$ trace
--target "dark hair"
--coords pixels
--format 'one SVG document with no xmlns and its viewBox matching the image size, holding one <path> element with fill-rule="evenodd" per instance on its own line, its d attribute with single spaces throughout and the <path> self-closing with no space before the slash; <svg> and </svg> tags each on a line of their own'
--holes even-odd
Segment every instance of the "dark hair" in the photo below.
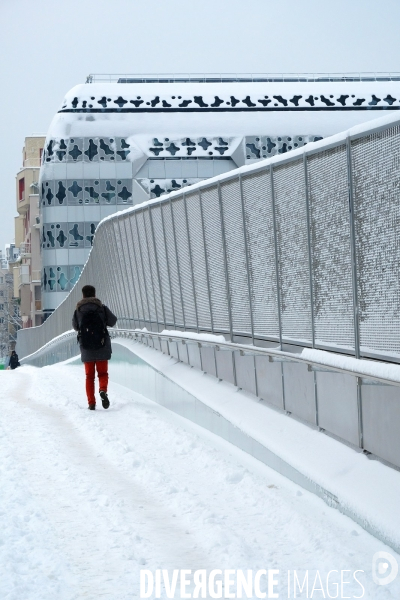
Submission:
<svg viewBox="0 0 400 600">
<path fill-rule="evenodd" d="M 91 298 L 96 296 L 96 291 L 93 285 L 84 285 L 82 289 L 83 298 Z"/>
</svg>

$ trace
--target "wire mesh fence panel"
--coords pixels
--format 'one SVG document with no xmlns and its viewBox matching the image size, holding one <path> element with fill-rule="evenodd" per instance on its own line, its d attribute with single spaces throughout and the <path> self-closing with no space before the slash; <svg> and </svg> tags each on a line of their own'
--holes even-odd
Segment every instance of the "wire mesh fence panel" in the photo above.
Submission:
<svg viewBox="0 0 400 600">
<path fill-rule="evenodd" d="M 274 168 L 274 187 L 279 265 L 279 274 L 282 322 L 282 335 L 286 340 L 309 344 L 312 342 L 309 259 L 308 248 L 308 231 L 305 189 L 305 179 L 303 161 L 298 161 Z"/>
<path fill-rule="evenodd" d="M 171 288 L 170 285 L 168 261 L 164 236 L 164 231 L 162 219 L 161 206 L 157 206 L 153 205 L 151 209 L 151 217 L 153 225 L 155 248 L 157 258 L 160 283 L 160 288 L 163 304 L 165 316 L 165 325 L 170 326 L 174 325 L 174 320 L 172 306 Z"/>
<path fill-rule="evenodd" d="M 93 247 L 93 254 L 90 261 L 93 267 L 90 277 L 90 280 L 95 283 L 99 290 L 98 294 L 102 301 L 114 311 L 112 312 L 116 312 L 115 302 L 113 298 L 113 291 L 109 283 L 109 277 L 104 275 L 108 273 L 109 263 L 107 267 L 107 249 L 106 230 L 103 224 L 96 233 L 96 243 Z M 99 274 L 103 274 L 103 276 L 99 278 Z"/>
<path fill-rule="evenodd" d="M 353 166 L 357 268 L 357 277 L 359 312 L 360 344 L 362 352 L 375 352 L 389 354 L 400 354 L 400 295 L 399 276 L 400 254 L 400 127 L 396 126 L 381 132 L 353 141 L 351 146 Z"/>
<path fill-rule="evenodd" d="M 272 203 L 270 174 L 268 170 L 252 175 L 243 177 L 242 182 L 245 218 L 245 228 L 247 241 L 250 283 L 254 329 L 255 336 L 261 336 L 279 340 L 279 327 L 277 293 L 276 263 Z"/>
<path fill-rule="evenodd" d="M 148 322 L 150 321 L 149 303 L 148 299 L 147 290 L 141 255 L 141 251 L 139 241 L 139 237 L 137 223 L 137 213 L 133 213 L 129 219 L 132 231 L 132 236 L 131 238 L 133 243 L 134 251 L 135 264 L 137 269 L 139 289 L 140 289 L 143 309 L 144 316 L 144 320 Z"/>
<path fill-rule="evenodd" d="M 184 320 L 182 303 L 180 282 L 175 242 L 174 230 L 172 218 L 171 206 L 170 202 L 161 204 L 161 210 L 165 233 L 166 252 L 168 260 L 169 276 L 174 318 L 176 326 L 184 327 Z"/>
<path fill-rule="evenodd" d="M 140 251 L 140 258 L 143 268 L 144 279 L 148 301 L 150 314 L 150 321 L 154 323 L 158 320 L 157 318 L 156 305 L 154 295 L 152 277 L 146 239 L 146 234 L 144 216 L 143 211 L 139 211 L 136 215 L 138 236 Z"/>
<path fill-rule="evenodd" d="M 129 327 L 129 321 L 127 318 L 129 315 L 129 294 L 127 293 L 126 280 L 126 272 L 122 265 L 123 258 L 122 255 L 126 248 L 125 242 L 122 240 L 119 227 L 118 219 L 114 219 L 110 221 L 112 228 L 111 232 L 115 235 L 112 239 L 115 244 L 115 250 L 113 253 L 115 274 L 119 283 L 118 289 L 121 296 L 121 306 L 120 325 L 124 327 Z"/>
<path fill-rule="evenodd" d="M 350 225 L 347 153 L 346 146 L 341 146 L 310 156 L 307 161 L 310 213 L 314 319 L 315 329 L 315 343 L 354 350 L 354 311 L 353 298 Z"/>
<path fill-rule="evenodd" d="M 239 333 L 252 334 L 250 307 L 250 301 L 246 260 L 246 255 L 243 216 L 240 186 L 239 179 L 227 182 L 221 185 L 221 194 L 224 224 L 227 262 L 232 316 L 233 333 Z"/>
<path fill-rule="evenodd" d="M 120 222 L 124 229 L 127 242 L 127 259 L 131 275 L 129 283 L 130 283 L 131 289 L 135 299 L 136 307 L 136 313 L 133 315 L 135 319 L 143 321 L 145 319 L 144 306 L 144 299 L 142 298 L 140 281 L 138 268 L 137 265 L 137 259 L 136 252 L 133 241 L 132 228 L 132 222 L 133 218 L 132 215 L 128 215 Z"/>
<path fill-rule="evenodd" d="M 122 316 L 124 316 L 124 309 L 121 297 L 122 294 L 121 289 L 121 282 L 118 276 L 117 259 L 117 249 L 114 236 L 113 224 L 110 220 L 105 223 L 105 227 L 107 246 L 107 251 L 104 257 L 104 262 L 105 262 L 111 288 L 111 292 L 117 316 L 120 321 Z"/>
<path fill-rule="evenodd" d="M 204 243 L 200 199 L 199 192 L 186 195 L 185 198 L 188 221 L 189 240 L 192 258 L 193 270 L 193 280 L 195 289 L 199 327 L 201 329 L 211 329 L 212 325 L 210 307 L 205 250 Z"/>
<path fill-rule="evenodd" d="M 190 257 L 190 252 L 187 227 L 185 210 L 183 196 L 172 200 L 172 211 L 174 222 L 178 256 L 181 286 L 185 319 L 185 327 L 197 328 L 196 302 L 194 296 L 192 267 Z"/>
<path fill-rule="evenodd" d="M 220 204 L 218 192 L 218 188 L 216 187 L 208 187 L 201 191 L 201 199 L 204 224 L 205 247 L 209 276 L 211 301 L 214 330 L 221 332 L 230 332 L 228 296 L 226 280 L 226 272 L 224 258 L 223 240 L 221 216 Z"/>
<path fill-rule="evenodd" d="M 118 224 L 121 238 L 123 239 L 123 243 L 124 251 L 120 254 L 120 259 L 122 275 L 121 276 L 125 283 L 125 289 L 128 297 L 127 300 L 127 320 L 129 320 L 128 326 L 133 326 L 138 317 L 138 308 L 135 285 L 136 285 L 136 280 L 132 269 L 129 248 L 127 230 L 126 232 L 125 224 L 128 217 L 118 218 Z"/>
<path fill-rule="evenodd" d="M 159 323 L 164 323 L 164 318 L 163 301 L 161 293 L 157 259 L 155 252 L 154 242 L 151 221 L 150 213 L 147 209 L 143 214 L 145 226 L 146 239 L 148 256 L 151 272 L 152 286 L 154 293 L 156 316 L 156 321 Z"/>
</svg>

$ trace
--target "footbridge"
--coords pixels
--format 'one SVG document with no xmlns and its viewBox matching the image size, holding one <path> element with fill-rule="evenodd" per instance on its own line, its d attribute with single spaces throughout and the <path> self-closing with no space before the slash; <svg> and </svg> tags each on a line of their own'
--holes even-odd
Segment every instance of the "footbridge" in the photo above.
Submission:
<svg viewBox="0 0 400 600">
<path fill-rule="evenodd" d="M 71 317 L 84 284 L 94 284 L 98 295 L 118 316 L 118 328 L 111 333 L 115 343 L 124 337 L 152 347 L 249 393 L 266 403 L 396 467 L 400 467 L 400 335 L 399 234 L 400 212 L 400 118 L 385 117 L 283 155 L 241 168 L 122 211 L 104 219 L 97 228 L 90 256 L 74 289 L 41 327 L 19 330 L 17 350 L 24 363 L 43 366 L 77 355 L 76 336 L 71 331 Z"/>
</svg>

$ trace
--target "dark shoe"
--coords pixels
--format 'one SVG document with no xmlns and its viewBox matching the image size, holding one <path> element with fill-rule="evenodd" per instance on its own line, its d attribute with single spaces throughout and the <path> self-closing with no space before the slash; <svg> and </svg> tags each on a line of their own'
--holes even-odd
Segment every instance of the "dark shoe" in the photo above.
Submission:
<svg viewBox="0 0 400 600">
<path fill-rule="evenodd" d="M 96 408 L 96 403 L 89 403 L 88 408 L 90 410 L 95 410 Z"/>
<path fill-rule="evenodd" d="M 100 391 L 99 393 L 102 400 L 102 405 L 104 409 L 108 409 L 110 405 L 110 402 L 106 391 Z"/>
</svg>

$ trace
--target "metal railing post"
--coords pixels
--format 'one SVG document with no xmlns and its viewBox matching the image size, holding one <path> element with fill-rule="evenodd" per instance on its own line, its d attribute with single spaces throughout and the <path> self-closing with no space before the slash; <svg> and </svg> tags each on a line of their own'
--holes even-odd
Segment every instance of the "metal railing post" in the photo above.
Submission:
<svg viewBox="0 0 400 600">
<path fill-rule="evenodd" d="M 357 275 L 357 264 L 356 241 L 355 229 L 354 210 L 354 196 L 353 177 L 352 166 L 351 145 L 350 138 L 347 137 L 346 142 L 347 158 L 348 180 L 349 206 L 350 231 L 351 251 L 352 273 L 353 312 L 354 320 L 354 331 L 355 357 L 360 359 L 359 316 L 358 294 Z"/>
<path fill-rule="evenodd" d="M 219 204 L 221 224 L 222 244 L 223 247 L 224 263 L 226 284 L 229 322 L 231 341 L 233 341 L 233 323 L 231 301 L 231 295 L 229 279 L 228 268 L 228 263 L 226 249 L 226 242 L 223 211 L 222 201 L 220 181 L 217 185 Z"/>
<path fill-rule="evenodd" d="M 143 211 L 143 222 L 145 239 L 146 245 L 148 262 L 149 266 L 151 284 L 153 293 L 154 304 L 155 310 L 155 314 L 157 329 L 158 331 L 159 318 L 158 313 L 157 300 L 155 292 L 155 288 L 154 284 L 153 273 L 150 256 L 149 245 L 146 226 L 145 217 L 145 211 Z M 149 223 L 150 221 L 150 206 L 148 206 L 147 209 L 149 217 Z"/>
<path fill-rule="evenodd" d="M 151 210 L 149 205 L 149 216 L 152 235 L 153 245 L 155 257 L 156 266 L 157 274 L 159 285 L 161 305 L 163 316 L 164 324 L 164 328 L 166 328 L 166 323 L 165 310 L 162 286 L 160 275 L 159 262 L 158 263 L 157 249 L 155 240 L 154 229 L 152 214 Z"/>
<path fill-rule="evenodd" d="M 311 217 L 309 189 L 308 170 L 307 157 L 304 151 L 303 153 L 304 180 L 305 188 L 306 211 L 307 223 L 307 237 L 308 251 L 309 273 L 310 306 L 311 314 L 312 347 L 315 348 L 315 326 L 314 303 L 313 276 L 312 259 L 312 251 L 311 242 L 312 244 L 311 229 L 312 226 Z M 315 372 L 313 373 L 314 387 L 315 419 L 316 426 L 319 427 L 319 413 L 318 400 L 317 377 Z"/>
<path fill-rule="evenodd" d="M 278 240 L 277 230 L 276 213 L 275 198 L 274 183 L 273 168 L 271 164 L 270 169 L 270 175 L 271 197 L 273 222 L 274 236 L 275 260 L 277 295 L 278 323 L 279 329 L 279 338 L 280 348 L 282 351 L 282 341 L 283 337 L 282 324 L 281 306 L 280 283 L 280 268 L 279 263 Z M 284 370 L 284 366 L 282 362 L 281 365 L 282 396 L 282 404 L 283 410 L 286 410 L 285 393 Z"/>
<path fill-rule="evenodd" d="M 311 312 L 312 347 L 315 348 L 315 324 L 314 301 L 313 276 L 312 255 L 312 243 L 311 230 L 312 226 L 310 205 L 309 190 L 308 171 L 307 158 L 305 153 L 303 153 L 304 178 L 305 182 L 305 198 L 306 202 L 307 224 L 307 235 L 308 251 L 309 273 L 310 306 Z"/>
<path fill-rule="evenodd" d="M 144 284 L 146 298 L 146 302 L 148 310 L 148 322 L 150 329 L 152 322 L 152 317 L 150 309 L 149 299 L 149 295 L 147 287 L 146 276 L 144 269 L 144 265 L 143 261 L 142 252 L 139 233 L 137 220 L 137 216 L 138 212 L 135 212 L 134 218 L 136 230 L 138 247 L 139 249 L 140 261 L 142 269 L 143 280 Z M 145 223 L 144 226 L 145 229 Z"/>
<path fill-rule="evenodd" d="M 248 292 L 250 312 L 251 329 L 252 339 L 252 343 L 254 346 L 254 327 L 253 308 L 253 304 L 251 290 L 251 285 L 249 263 L 249 258 L 247 238 L 246 231 L 245 212 L 243 192 L 243 186 L 242 177 L 239 173 L 239 183 L 241 200 L 242 218 L 244 240 L 246 261 L 246 268 L 247 278 Z"/>
<path fill-rule="evenodd" d="M 169 260 L 169 256 L 167 246 L 166 233 L 164 220 L 163 207 L 164 203 L 160 202 L 160 207 L 161 217 L 163 236 L 165 255 L 166 256 L 167 272 L 169 285 L 172 314 L 174 325 L 174 329 L 176 329 L 176 320 L 175 313 L 174 300 L 172 292 L 172 284 L 170 270 Z"/>
<path fill-rule="evenodd" d="M 201 191 L 199 191 L 199 199 L 201 219 L 201 225 L 202 231 L 204 252 L 205 258 L 206 270 L 207 284 L 209 305 L 211 325 L 211 330 L 214 334 L 214 323 L 212 306 L 211 297 L 211 290 L 209 274 L 209 268 L 207 254 L 207 250 L 205 234 L 204 217 L 203 213 L 202 198 Z"/>
<path fill-rule="evenodd" d="M 172 226 L 174 243 L 176 259 L 178 279 L 179 281 L 179 287 L 181 302 L 184 329 L 186 330 L 186 323 L 185 310 L 183 298 L 182 284 L 181 277 L 179 259 L 177 245 L 176 232 L 174 215 L 172 207 L 172 201 L 170 197 L 169 203 L 171 214 Z"/>
<path fill-rule="evenodd" d="M 128 217 L 129 229 L 131 233 L 132 243 L 132 249 L 135 263 L 137 279 L 137 283 L 139 292 L 141 309 L 142 317 L 142 323 L 145 323 L 145 319 L 144 304 L 142 296 L 142 292 L 140 282 L 139 272 L 136 253 L 135 246 L 133 239 L 132 220 L 135 220 L 135 215 L 131 215 Z M 139 303 L 138 305 L 138 311 L 139 309 Z M 140 324 L 140 318 L 139 321 Z"/>
<path fill-rule="evenodd" d="M 122 319 L 122 321 L 128 321 L 128 329 L 130 324 L 128 320 L 129 314 L 129 303 L 128 305 L 129 291 L 127 294 L 127 285 L 125 281 L 126 267 L 122 270 L 122 259 L 125 264 L 125 258 L 121 258 L 121 254 L 124 254 L 122 247 L 118 248 L 117 239 L 115 228 L 117 226 L 121 238 L 121 231 L 119 223 L 120 219 L 119 215 L 113 223 L 113 230 L 115 243 L 115 247 L 118 249 L 116 257 L 118 261 L 117 267 L 119 267 L 120 273 L 120 278 L 122 281 L 122 286 L 124 289 L 124 293 L 125 297 L 122 301 L 122 306 L 125 311 L 125 315 L 126 319 Z"/>
<path fill-rule="evenodd" d="M 192 278 L 193 295 L 195 312 L 197 325 L 197 332 L 199 332 L 199 324 L 198 311 L 196 293 L 195 278 L 193 266 L 192 252 L 190 238 L 190 234 L 189 230 L 187 210 L 186 199 L 186 195 L 183 191 L 182 198 L 183 196 L 183 202 L 185 214 L 185 218 L 188 241 L 189 255 Z"/>
<path fill-rule="evenodd" d="M 280 268 L 279 261 L 278 242 L 275 199 L 274 184 L 273 169 L 270 165 L 270 177 L 271 195 L 272 211 L 273 221 L 274 237 L 275 259 L 277 294 L 278 323 L 279 329 L 279 339 L 280 347 L 282 350 L 282 339 L 283 335 L 282 328 L 281 302 L 280 287 Z"/>
<path fill-rule="evenodd" d="M 354 211 L 355 201 L 352 163 L 351 142 L 350 137 L 347 135 L 346 141 L 348 180 L 349 202 L 350 235 L 351 247 L 352 277 L 353 305 L 354 332 L 355 358 L 360 359 L 360 343 L 359 320 L 358 288 L 357 275 L 357 255 L 356 242 L 355 219 Z M 362 406 L 362 398 L 361 381 L 358 377 L 357 384 L 357 397 L 358 421 L 359 446 L 363 449 L 363 429 Z"/>
</svg>

